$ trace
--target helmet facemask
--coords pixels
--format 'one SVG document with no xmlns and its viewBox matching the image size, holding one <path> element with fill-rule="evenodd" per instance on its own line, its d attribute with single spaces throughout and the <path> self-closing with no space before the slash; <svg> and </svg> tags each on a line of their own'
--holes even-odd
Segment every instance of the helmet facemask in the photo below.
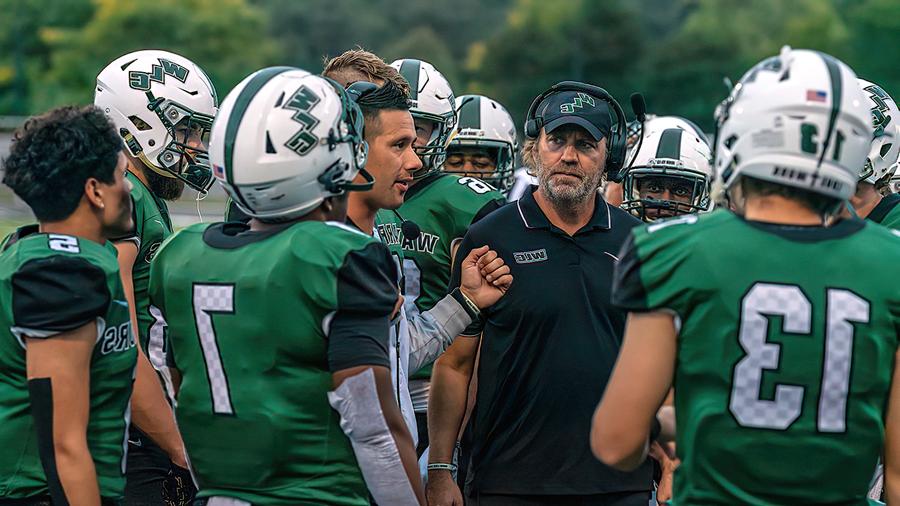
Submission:
<svg viewBox="0 0 900 506">
<path fill-rule="evenodd" d="M 210 166 L 207 147 L 213 120 L 212 116 L 200 113 L 169 99 L 155 98 L 151 92 L 147 91 L 148 103 L 147 108 L 156 114 L 165 128 L 167 144 L 154 161 L 144 155 L 142 146 L 125 131 L 125 141 L 129 148 L 147 167 L 164 177 L 180 179 L 187 185 L 199 192 L 206 193 L 214 182 Z"/>
<path fill-rule="evenodd" d="M 710 178 L 703 172 L 685 168 L 679 160 L 657 159 L 647 165 L 630 167 L 625 173 L 623 180 L 624 200 L 621 207 L 647 223 L 659 219 L 709 210 L 710 202 Z M 652 193 L 660 193 L 669 188 L 670 194 L 681 198 L 660 199 L 641 196 L 641 191 L 648 192 L 648 187 L 659 185 Z"/>
<path fill-rule="evenodd" d="M 411 114 L 414 120 L 424 120 L 433 123 L 434 127 L 428 142 L 424 145 L 414 145 L 414 150 L 422 162 L 422 168 L 412 174 L 414 180 L 419 180 L 424 178 L 440 169 L 446 160 L 447 150 L 456 121 L 455 109 L 449 116 L 442 116 L 412 109 Z M 452 105 L 453 98 L 449 98 Z"/>
<path fill-rule="evenodd" d="M 475 177 L 488 183 L 498 190 L 505 191 L 511 186 L 514 176 L 515 167 L 514 150 L 508 143 L 498 141 L 471 139 L 460 139 L 458 136 L 448 151 L 448 157 L 459 151 L 475 150 L 486 151 L 494 160 L 494 168 L 492 172 L 487 172 L 451 170 L 444 161 L 444 172 L 464 176 Z M 462 136 L 466 135 L 467 130 L 462 130 L 459 135 Z"/>
</svg>

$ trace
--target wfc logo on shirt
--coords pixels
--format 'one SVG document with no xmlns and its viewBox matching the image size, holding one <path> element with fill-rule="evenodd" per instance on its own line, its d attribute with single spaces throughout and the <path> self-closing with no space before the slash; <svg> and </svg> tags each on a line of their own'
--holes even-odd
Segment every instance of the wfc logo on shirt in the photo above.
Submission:
<svg viewBox="0 0 900 506">
<path fill-rule="evenodd" d="M 548 260 L 546 249 L 541 249 L 523 252 L 514 252 L 514 259 L 517 264 L 525 264 L 541 262 Z"/>
</svg>

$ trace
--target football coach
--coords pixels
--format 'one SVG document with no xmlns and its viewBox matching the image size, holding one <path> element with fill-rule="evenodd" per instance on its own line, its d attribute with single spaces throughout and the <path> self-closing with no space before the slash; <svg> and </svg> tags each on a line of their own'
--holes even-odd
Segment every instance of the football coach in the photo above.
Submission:
<svg viewBox="0 0 900 506">
<path fill-rule="evenodd" d="M 610 304 L 613 266 L 630 229 L 640 223 L 626 212 L 607 204 L 599 191 L 608 172 L 619 171 L 625 158 L 625 116 L 619 104 L 600 87 L 568 81 L 556 84 L 535 99 L 526 116 L 523 160 L 539 183 L 519 200 L 493 212 L 470 228 L 457 253 L 450 289 L 459 284 L 459 262 L 477 245 L 487 244 L 509 265 L 516 282 L 504 298 L 480 314 L 480 324 L 473 324 L 436 363 L 429 405 L 430 448 L 428 492 L 429 506 L 462 506 L 462 496 L 452 477 L 454 447 L 467 404 L 467 387 L 477 364 L 477 394 L 470 422 L 471 452 L 465 490 L 469 506 L 558 505 L 646 506 L 651 496 L 652 470 L 649 461 L 630 474 L 616 471 L 594 459 L 589 445 L 590 423 L 616 360 L 627 315 Z"/>
</svg>

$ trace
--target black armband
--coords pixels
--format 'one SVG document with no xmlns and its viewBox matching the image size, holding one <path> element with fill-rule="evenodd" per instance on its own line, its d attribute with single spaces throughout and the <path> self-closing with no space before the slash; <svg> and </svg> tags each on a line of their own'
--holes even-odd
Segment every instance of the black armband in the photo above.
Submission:
<svg viewBox="0 0 900 506">
<path fill-rule="evenodd" d="M 69 506 L 59 476 L 55 460 L 55 449 L 53 435 L 53 398 L 52 387 L 50 378 L 35 378 L 27 381 L 32 416 L 34 421 L 39 454 L 42 466 L 46 476 L 48 489 L 54 505 Z"/>
</svg>

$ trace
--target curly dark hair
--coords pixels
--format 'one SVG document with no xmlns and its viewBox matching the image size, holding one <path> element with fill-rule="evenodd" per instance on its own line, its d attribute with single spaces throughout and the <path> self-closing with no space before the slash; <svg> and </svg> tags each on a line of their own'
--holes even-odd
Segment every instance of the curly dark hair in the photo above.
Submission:
<svg viewBox="0 0 900 506">
<path fill-rule="evenodd" d="M 29 119 L 14 134 L 9 155 L 3 161 L 4 174 L 2 182 L 9 187 L 28 204 L 39 221 L 60 221 L 71 215 L 77 207 L 84 193 L 84 184 L 90 177 L 111 185 L 115 179 L 114 173 L 123 144 L 113 124 L 100 109 L 94 106 L 63 106 Z"/>
</svg>

